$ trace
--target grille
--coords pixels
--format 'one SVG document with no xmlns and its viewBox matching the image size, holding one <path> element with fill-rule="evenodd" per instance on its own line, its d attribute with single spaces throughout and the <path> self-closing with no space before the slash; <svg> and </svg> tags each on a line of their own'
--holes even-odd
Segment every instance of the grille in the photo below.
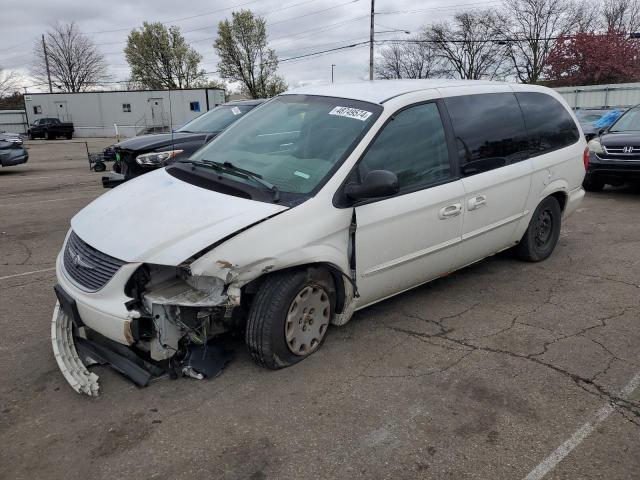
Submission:
<svg viewBox="0 0 640 480">
<path fill-rule="evenodd" d="M 65 270 L 69 277 L 77 283 L 82 288 L 87 291 L 96 291 L 103 287 L 113 276 L 125 262 L 112 257 L 97 250 L 87 244 L 78 237 L 75 232 L 71 232 L 65 247 L 64 256 L 64 264 Z"/>
<path fill-rule="evenodd" d="M 622 146 L 618 147 L 608 146 L 603 146 L 603 149 L 607 157 L 616 158 L 616 159 L 635 160 L 640 159 L 640 146 Z"/>
</svg>

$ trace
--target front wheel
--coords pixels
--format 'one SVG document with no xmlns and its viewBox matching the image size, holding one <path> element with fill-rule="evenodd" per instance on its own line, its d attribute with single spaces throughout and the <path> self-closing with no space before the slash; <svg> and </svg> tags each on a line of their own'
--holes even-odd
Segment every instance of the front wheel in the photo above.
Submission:
<svg viewBox="0 0 640 480">
<path fill-rule="evenodd" d="M 325 338 L 333 310 L 334 302 L 334 291 L 333 282 L 329 274 L 325 275 L 322 271 L 300 270 L 271 274 L 263 282 L 253 300 L 247 320 L 245 339 L 250 354 L 258 365 L 272 369 L 277 369 L 293 365 L 318 350 Z"/>
<path fill-rule="evenodd" d="M 560 235 L 561 223 L 561 210 L 557 199 L 553 197 L 547 197 L 538 206 L 535 211 L 528 227 L 520 242 L 514 249 L 517 256 L 524 260 L 532 262 L 538 262 L 544 260 L 549 257 L 555 248 Z"/>
</svg>

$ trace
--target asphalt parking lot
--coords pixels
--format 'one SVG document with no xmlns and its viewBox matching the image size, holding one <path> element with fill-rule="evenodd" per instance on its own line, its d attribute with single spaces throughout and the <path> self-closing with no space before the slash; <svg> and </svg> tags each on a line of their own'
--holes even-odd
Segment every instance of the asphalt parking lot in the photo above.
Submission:
<svg viewBox="0 0 640 480">
<path fill-rule="evenodd" d="M 202 381 L 161 379 L 141 390 L 108 369 L 98 368 L 102 394 L 97 400 L 74 393 L 59 373 L 50 348 L 49 329 L 55 299 L 53 264 L 73 214 L 102 192 L 98 174 L 88 171 L 83 143 L 35 141 L 29 144 L 29 163 L 0 170 L 0 479 L 178 479 L 323 479 L 336 478 L 389 479 L 638 479 L 640 468 L 640 189 L 620 188 L 588 195 L 578 212 L 565 223 L 558 249 L 547 262 L 527 265 L 502 254 L 358 313 L 347 326 L 332 329 L 322 350 L 290 369 L 269 372 L 254 365 L 239 342 L 233 345 L 237 357 L 218 379 Z M 95 151 L 110 142 L 94 138 L 89 147 Z"/>
</svg>

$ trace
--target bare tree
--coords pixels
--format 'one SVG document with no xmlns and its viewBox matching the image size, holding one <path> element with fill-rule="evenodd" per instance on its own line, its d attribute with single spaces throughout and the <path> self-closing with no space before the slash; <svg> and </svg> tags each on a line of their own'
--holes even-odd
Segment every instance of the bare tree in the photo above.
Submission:
<svg viewBox="0 0 640 480">
<path fill-rule="evenodd" d="M 430 43 L 436 56 L 443 61 L 443 73 L 452 77 L 466 79 L 501 78 L 505 73 L 504 69 L 506 56 L 506 50 L 503 43 L 495 41 L 496 36 L 497 16 L 492 10 L 486 10 L 478 12 L 464 12 L 456 14 L 452 22 L 438 23 L 425 28 L 423 38 Z"/>
<path fill-rule="evenodd" d="M 379 79 L 395 79 L 408 78 L 415 79 L 428 78 L 434 76 L 437 72 L 439 66 L 439 62 L 435 55 L 432 46 L 420 37 L 417 36 L 412 39 L 407 41 L 390 41 L 389 44 L 383 47 L 380 52 L 380 57 L 376 63 L 376 73 Z"/>
<path fill-rule="evenodd" d="M 14 71 L 7 72 L 0 67 L 0 99 L 11 95 L 17 91 L 18 87 L 18 83 L 20 79 L 19 75 Z"/>
<path fill-rule="evenodd" d="M 602 16 L 605 29 L 609 30 L 613 30 L 621 32 L 636 32 L 640 27 L 640 2 L 637 0 L 604 0 L 601 11 Z"/>
<path fill-rule="evenodd" d="M 52 81 L 56 88 L 65 92 L 82 92 L 109 79 L 107 72 L 107 65 L 103 56 L 92 41 L 79 30 L 74 22 L 69 23 L 58 23 L 52 26 L 50 31 L 45 35 L 46 50 Z M 36 62 L 33 71 L 33 75 L 45 84 L 47 81 L 47 74 L 45 54 L 45 49 L 41 41 L 35 43 L 34 51 Z"/>
<path fill-rule="evenodd" d="M 505 0 L 503 9 L 499 15 L 501 19 L 499 33 L 509 48 L 507 50 L 511 65 L 518 80 L 524 83 L 535 83 L 540 80 L 548 57 L 557 37 L 565 36 L 573 31 L 581 29 L 588 29 L 594 17 L 583 8 L 578 8 L 569 0 Z"/>
</svg>

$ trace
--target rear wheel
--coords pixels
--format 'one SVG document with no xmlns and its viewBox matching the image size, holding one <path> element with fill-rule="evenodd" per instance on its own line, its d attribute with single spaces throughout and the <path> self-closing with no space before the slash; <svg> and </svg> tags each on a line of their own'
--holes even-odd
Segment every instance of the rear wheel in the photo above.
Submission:
<svg viewBox="0 0 640 480">
<path fill-rule="evenodd" d="M 561 211 L 560 206 L 556 198 L 552 197 L 548 197 L 539 204 L 534 213 L 526 232 L 519 243 L 514 250 L 517 256 L 524 260 L 532 262 L 536 262 L 544 260 L 550 256 L 554 249 L 559 238 L 561 226 Z"/>
<path fill-rule="evenodd" d="M 65 135 L 66 139 L 72 139 L 72 135 L 73 135 L 72 133 L 68 133 Z"/>
<path fill-rule="evenodd" d="M 53 133 L 49 132 L 47 132 L 46 137 L 49 140 L 53 140 L 55 139 L 55 135 Z"/>
<path fill-rule="evenodd" d="M 605 185 L 605 184 L 602 180 L 595 178 L 588 174 L 583 181 L 583 187 L 586 191 L 591 192 L 595 192 L 602 191 Z"/>
<path fill-rule="evenodd" d="M 318 350 L 324 341 L 333 310 L 333 282 L 330 276 L 320 271 L 299 270 L 291 272 L 275 273 L 267 277 L 263 282 L 253 300 L 247 321 L 245 340 L 249 352 L 256 363 L 266 368 L 275 369 L 286 367 L 296 363 Z"/>
</svg>

